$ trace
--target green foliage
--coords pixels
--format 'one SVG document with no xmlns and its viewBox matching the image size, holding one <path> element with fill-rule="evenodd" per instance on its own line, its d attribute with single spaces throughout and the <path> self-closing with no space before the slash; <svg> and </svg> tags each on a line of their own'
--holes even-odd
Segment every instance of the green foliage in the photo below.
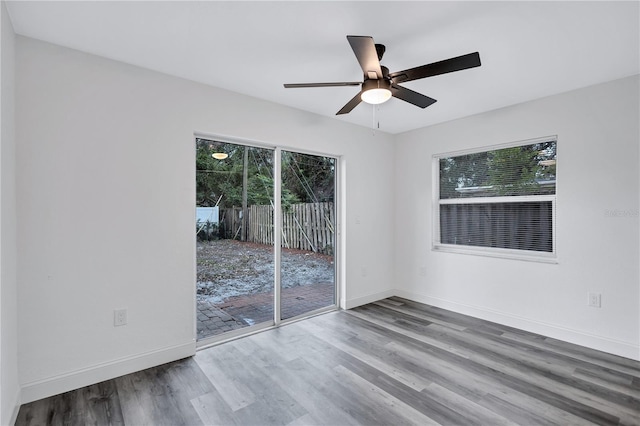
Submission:
<svg viewBox="0 0 640 426">
<path fill-rule="evenodd" d="M 557 145 L 555 141 L 544 142 L 516 147 L 507 148 L 440 159 L 440 199 L 457 198 L 465 196 L 479 196 L 516 195 L 550 193 L 555 193 L 556 165 L 556 155 Z"/>
<path fill-rule="evenodd" d="M 520 147 L 507 148 L 491 152 L 488 158 L 489 167 L 488 180 L 489 185 L 493 186 L 497 193 L 501 195 L 510 195 L 536 192 L 538 185 L 535 179 L 538 166 L 537 155 L 537 151 L 531 149 L 532 146 Z"/>
<path fill-rule="evenodd" d="M 247 152 L 247 197 L 248 205 L 259 204 L 269 204 L 273 197 L 273 179 L 272 175 L 273 161 L 272 151 L 264 148 L 248 147 L 203 139 L 196 139 L 196 206 L 213 206 L 217 204 L 222 208 L 242 205 L 244 158 L 245 148 Z M 228 153 L 228 158 L 221 160 L 213 158 L 212 153 Z"/>
<path fill-rule="evenodd" d="M 210 221 L 202 221 L 198 219 L 196 223 L 196 236 L 199 241 L 205 241 L 215 240 L 219 239 L 219 225 Z"/>
<path fill-rule="evenodd" d="M 489 170 L 488 152 L 481 152 L 455 157 L 444 158 L 440 159 L 440 190 L 441 198 L 455 198 L 459 196 L 455 189 L 466 187 L 477 187 L 487 185 L 487 178 Z"/>
<path fill-rule="evenodd" d="M 206 207 L 218 205 L 222 208 L 242 205 L 244 159 L 245 149 L 247 150 L 247 205 L 267 205 L 273 203 L 273 151 L 269 149 L 243 146 L 204 139 L 196 139 L 196 205 Z M 285 209 L 292 204 L 308 202 L 334 201 L 335 162 L 332 158 L 282 151 L 282 204 Z M 220 152 L 228 154 L 226 159 L 220 160 L 213 158 L 211 154 Z"/>
<path fill-rule="evenodd" d="M 334 201 L 335 183 L 335 159 L 327 157 L 284 151 L 282 153 L 282 178 L 283 194 L 285 189 L 297 198 L 300 202 L 309 203 L 330 201 Z"/>
</svg>

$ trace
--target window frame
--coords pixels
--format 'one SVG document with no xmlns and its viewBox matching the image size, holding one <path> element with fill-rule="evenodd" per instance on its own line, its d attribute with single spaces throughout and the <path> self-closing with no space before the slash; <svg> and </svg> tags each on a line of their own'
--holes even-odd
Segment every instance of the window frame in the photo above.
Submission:
<svg viewBox="0 0 640 426">
<path fill-rule="evenodd" d="M 556 208 L 558 188 L 558 183 L 556 177 L 556 194 L 477 197 L 440 199 L 440 160 L 446 158 L 535 144 L 537 143 L 553 141 L 558 142 L 557 134 L 549 136 L 463 150 L 434 154 L 432 156 L 432 251 L 485 256 L 548 263 L 557 263 L 556 231 L 557 221 L 557 212 Z M 548 202 L 551 201 L 551 218 L 552 248 L 551 252 L 464 245 L 458 244 L 449 244 L 441 243 L 441 233 L 440 210 L 442 205 L 496 204 L 527 202 Z"/>
</svg>

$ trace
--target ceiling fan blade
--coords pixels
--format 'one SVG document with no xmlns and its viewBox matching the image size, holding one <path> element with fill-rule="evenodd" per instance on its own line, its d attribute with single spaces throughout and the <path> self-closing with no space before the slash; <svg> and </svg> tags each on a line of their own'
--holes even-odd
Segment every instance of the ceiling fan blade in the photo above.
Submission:
<svg viewBox="0 0 640 426">
<path fill-rule="evenodd" d="M 401 86 L 391 84 L 391 88 L 392 96 L 417 106 L 421 108 L 425 108 L 430 105 L 436 102 L 436 100 L 424 95 Z"/>
<path fill-rule="evenodd" d="M 433 63 L 397 72 L 390 73 L 389 76 L 393 83 L 400 83 L 457 71 L 477 67 L 481 65 L 479 54 L 478 52 L 468 54 L 464 55 Z"/>
<path fill-rule="evenodd" d="M 358 36 L 348 35 L 347 38 L 362 69 L 366 79 L 381 79 L 383 78 L 377 51 L 372 37 L 366 36 Z"/>
<path fill-rule="evenodd" d="M 288 84 L 284 84 L 284 88 L 301 88 L 322 87 L 330 87 L 353 86 L 358 86 L 362 84 L 361 82 L 331 82 L 327 83 L 306 83 Z"/>
<path fill-rule="evenodd" d="M 336 115 L 339 115 L 346 114 L 353 110 L 361 101 L 361 97 L 362 91 L 360 91 L 357 95 L 352 98 L 341 110 L 336 113 Z"/>
</svg>

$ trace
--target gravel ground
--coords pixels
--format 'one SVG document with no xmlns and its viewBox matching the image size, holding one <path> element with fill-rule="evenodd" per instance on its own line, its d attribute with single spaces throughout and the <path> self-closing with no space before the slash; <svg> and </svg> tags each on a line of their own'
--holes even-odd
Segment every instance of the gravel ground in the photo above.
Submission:
<svg viewBox="0 0 640 426">
<path fill-rule="evenodd" d="M 269 246 L 232 240 L 216 240 L 214 241 L 199 241 L 197 245 L 197 297 L 215 303 L 221 303 L 229 297 L 240 295 L 272 291 L 274 269 L 273 262 L 273 248 Z M 282 266 L 281 279 L 283 288 L 289 288 L 308 284 L 334 282 L 334 264 L 332 256 L 322 255 L 306 251 L 283 249 L 281 261 Z"/>
</svg>

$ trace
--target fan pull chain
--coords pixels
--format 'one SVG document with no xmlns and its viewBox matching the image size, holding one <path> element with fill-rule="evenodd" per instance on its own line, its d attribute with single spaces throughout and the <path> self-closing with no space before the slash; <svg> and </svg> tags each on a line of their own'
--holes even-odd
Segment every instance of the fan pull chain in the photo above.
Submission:
<svg viewBox="0 0 640 426">
<path fill-rule="evenodd" d="M 374 137 L 375 135 L 376 129 L 380 129 L 380 125 L 379 120 L 376 119 L 376 115 L 379 110 L 379 105 L 372 105 L 372 133 Z"/>
<path fill-rule="evenodd" d="M 372 107 L 372 135 L 375 136 L 375 124 L 376 108 L 374 104 Z"/>
</svg>

